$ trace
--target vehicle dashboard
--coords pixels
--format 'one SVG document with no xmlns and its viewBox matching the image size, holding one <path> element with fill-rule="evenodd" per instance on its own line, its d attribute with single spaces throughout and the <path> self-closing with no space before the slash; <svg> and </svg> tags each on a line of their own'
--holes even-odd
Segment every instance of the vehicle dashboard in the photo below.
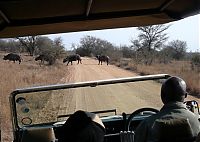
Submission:
<svg viewBox="0 0 200 142">
<path fill-rule="evenodd" d="M 66 121 L 60 121 L 58 122 L 54 122 L 46 124 L 39 124 L 35 125 L 25 126 L 19 129 L 17 136 L 19 137 L 15 140 L 22 142 L 43 141 L 45 142 L 50 141 L 58 141 L 63 133 L 65 133 L 62 128 L 62 127 L 65 122 Z M 106 116 L 100 117 L 105 127 L 105 129 L 106 133 L 104 138 L 104 142 L 111 142 L 115 141 L 116 142 L 120 142 L 120 133 L 124 131 L 127 131 L 126 125 L 128 120 L 131 115 L 131 114 L 122 113 L 121 115 L 117 115 L 115 112 L 115 115 L 110 116 Z M 130 123 L 130 131 L 135 131 L 135 130 L 140 123 L 145 119 L 154 114 L 156 113 L 154 112 L 149 111 L 145 111 L 143 112 L 138 114 L 134 116 Z M 194 105 L 198 105 L 199 104 L 195 101 L 188 101 L 184 103 L 189 107 L 192 112 L 193 105 L 191 104 L 197 103 Z M 199 115 L 199 109 L 197 108 L 196 110 Z M 64 115 L 67 116 L 71 116 L 69 115 Z M 63 117 L 65 116 L 60 116 Z M 32 141 L 29 140 L 31 139 Z"/>
<path fill-rule="evenodd" d="M 61 121 L 63 122 L 56 122 L 48 124 L 43 124 L 28 126 L 26 126 L 22 128 L 20 128 L 18 136 L 20 137 L 16 139 L 18 139 L 21 142 L 25 142 L 29 141 L 30 142 L 30 138 L 33 141 L 41 140 L 43 141 L 54 140 L 59 140 L 60 134 L 66 132 L 63 132 L 62 127 L 65 121 Z M 120 132 L 125 130 L 125 123 L 129 116 L 129 114 L 122 113 L 124 114 L 120 115 L 115 115 L 106 117 L 102 117 L 101 119 L 105 127 L 106 133 L 105 137 L 104 138 L 104 142 L 110 142 L 114 141 L 116 142 L 120 142 Z M 134 118 L 131 122 L 131 126 L 132 128 L 136 128 L 141 121 L 150 116 L 150 114 L 139 114 L 138 116 L 134 117 Z"/>
<path fill-rule="evenodd" d="M 159 90 L 161 83 L 152 80 L 158 79 L 162 80 L 170 76 L 163 74 L 160 75 L 154 75 L 134 77 L 125 78 L 86 82 L 58 85 L 37 87 L 33 88 L 29 88 L 21 89 L 14 91 L 11 95 L 10 99 L 12 111 L 12 117 L 14 137 L 14 142 L 29 142 L 42 141 L 46 142 L 60 139 L 60 135 L 66 133 L 62 130 L 62 126 L 70 115 L 72 115 L 68 113 L 74 113 L 74 111 L 67 111 L 67 104 L 64 100 L 61 105 L 59 101 L 60 97 L 63 100 L 68 99 L 65 97 L 70 97 L 73 95 L 79 95 L 80 90 L 84 92 L 88 91 L 88 97 L 93 97 L 96 90 L 101 92 L 96 94 L 98 99 L 100 94 L 106 94 L 103 96 L 109 96 L 109 94 L 105 93 L 104 88 L 108 89 L 106 92 L 110 92 L 112 86 L 115 91 L 118 89 L 117 99 L 115 100 L 120 100 L 124 92 L 119 90 L 123 89 L 119 83 L 127 83 L 124 88 L 130 88 L 134 90 L 127 92 L 131 94 L 126 94 L 129 99 L 131 96 L 134 101 L 136 94 L 132 95 L 135 90 L 134 86 L 135 87 L 140 89 L 138 94 L 140 94 L 141 86 L 140 88 L 140 83 L 147 83 L 146 86 L 150 84 L 157 88 L 155 94 L 157 95 L 151 94 L 154 96 L 159 95 Z M 140 122 L 153 114 L 157 113 L 159 111 L 153 108 L 160 108 L 162 105 L 159 107 L 156 105 L 148 105 L 152 108 L 144 109 L 145 108 L 137 109 L 141 107 L 130 106 L 130 102 L 125 100 L 123 109 L 117 111 L 115 108 L 119 101 L 117 103 L 113 103 L 103 109 L 101 104 L 100 108 L 90 109 L 96 112 L 88 111 L 98 115 L 102 121 L 105 126 L 105 142 L 120 141 L 121 132 L 129 130 L 134 132 Z M 186 104 L 190 110 L 199 114 L 199 107 L 197 102 L 193 101 L 187 101 Z M 134 116 L 131 120 L 129 118 L 136 112 L 137 112 Z M 126 111 L 127 106 L 128 102 L 129 102 L 129 107 Z M 112 100 L 112 96 L 108 97 Z M 143 110 L 143 111 L 138 112 L 138 110 Z M 148 81 L 146 82 L 139 82 L 141 81 Z M 103 101 L 106 99 L 102 97 Z M 138 84 L 134 83 L 138 81 Z M 147 88 L 146 91 L 149 92 Z"/>
</svg>

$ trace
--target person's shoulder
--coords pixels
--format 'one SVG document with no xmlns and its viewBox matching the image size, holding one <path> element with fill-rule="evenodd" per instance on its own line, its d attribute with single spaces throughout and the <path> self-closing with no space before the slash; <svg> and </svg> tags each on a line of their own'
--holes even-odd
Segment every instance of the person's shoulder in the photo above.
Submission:
<svg viewBox="0 0 200 142">
<path fill-rule="evenodd" d="M 144 119 L 140 124 L 140 126 L 145 127 L 151 127 L 156 119 L 160 118 L 160 116 L 159 112 L 156 114 L 154 114 Z"/>
<path fill-rule="evenodd" d="M 185 104 L 184 103 L 183 107 L 179 107 L 181 108 L 179 109 L 182 114 L 184 114 L 188 115 L 192 117 L 197 117 L 197 114 L 194 113 L 187 108 Z"/>
<path fill-rule="evenodd" d="M 162 118 L 162 116 L 166 113 L 164 111 L 160 111 L 157 113 L 152 115 L 145 120 L 148 122 L 153 122 L 157 119 Z"/>
<path fill-rule="evenodd" d="M 187 116 L 192 118 L 195 119 L 199 120 L 199 115 L 198 115 L 194 113 L 189 110 L 185 110 L 185 112 Z"/>
</svg>

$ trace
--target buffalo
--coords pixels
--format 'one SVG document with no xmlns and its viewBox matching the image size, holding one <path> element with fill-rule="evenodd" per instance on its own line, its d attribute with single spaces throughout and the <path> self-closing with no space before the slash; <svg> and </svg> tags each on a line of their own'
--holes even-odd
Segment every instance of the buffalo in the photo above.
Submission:
<svg viewBox="0 0 200 142">
<path fill-rule="evenodd" d="M 81 63 L 82 64 L 81 60 L 82 60 L 79 54 L 74 54 L 76 55 L 71 55 L 67 56 L 64 60 L 63 58 L 63 63 L 67 62 L 67 66 L 68 65 L 70 61 L 71 62 L 71 66 L 73 61 L 77 61 L 78 59 L 78 63 L 77 64 Z"/>
<path fill-rule="evenodd" d="M 100 65 L 101 64 L 102 66 L 102 62 L 106 62 L 108 66 L 109 60 L 109 56 L 101 55 L 97 55 L 96 58 L 97 58 L 99 62 L 98 65 Z"/>
<path fill-rule="evenodd" d="M 6 60 L 13 61 L 15 64 L 15 61 L 19 61 L 19 65 L 20 64 L 22 60 L 21 56 L 17 55 L 19 54 L 10 53 L 2 58 L 4 59 L 2 60 Z"/>
<path fill-rule="evenodd" d="M 54 59 L 56 58 L 50 55 L 44 54 L 43 54 L 39 55 L 39 56 L 35 58 L 35 62 L 36 61 L 40 60 L 41 62 L 42 63 L 39 65 L 44 64 L 44 61 L 48 62 L 49 66 L 50 65 L 54 64 L 56 59 Z"/>
</svg>

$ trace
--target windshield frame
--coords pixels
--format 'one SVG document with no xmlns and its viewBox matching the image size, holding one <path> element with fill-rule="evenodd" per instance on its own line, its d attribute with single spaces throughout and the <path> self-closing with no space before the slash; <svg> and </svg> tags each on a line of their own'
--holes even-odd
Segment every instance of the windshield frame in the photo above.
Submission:
<svg viewBox="0 0 200 142">
<path fill-rule="evenodd" d="M 164 79 L 166 79 L 170 77 L 170 75 L 166 74 L 157 74 L 156 75 L 134 76 L 136 77 L 119 78 L 115 79 L 101 80 L 94 81 L 80 82 L 74 83 L 62 84 L 43 86 L 33 87 L 21 89 L 17 89 L 11 93 L 10 98 L 11 112 L 13 127 L 14 131 L 19 130 L 20 128 L 18 124 L 17 117 L 16 101 L 16 97 L 18 94 L 35 92 L 39 92 L 55 90 L 66 89 L 74 88 L 87 87 L 94 87 L 103 85 L 114 84 L 130 82 L 135 82 L 151 80 Z"/>
</svg>

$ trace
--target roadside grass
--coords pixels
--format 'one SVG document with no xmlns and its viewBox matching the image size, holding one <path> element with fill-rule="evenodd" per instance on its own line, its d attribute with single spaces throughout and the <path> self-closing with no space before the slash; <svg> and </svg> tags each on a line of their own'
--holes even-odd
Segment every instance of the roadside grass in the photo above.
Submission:
<svg viewBox="0 0 200 142">
<path fill-rule="evenodd" d="M 200 98 L 200 74 L 199 70 L 195 70 L 191 68 L 191 65 L 189 61 L 172 61 L 171 63 L 167 64 L 156 63 L 149 66 L 149 65 L 140 64 L 136 64 L 130 59 L 123 59 L 118 62 L 114 62 L 112 63 L 119 67 L 136 72 L 141 75 L 156 74 L 167 74 L 175 76 L 178 76 L 182 78 L 186 81 L 187 85 L 187 89 L 190 95 Z"/>
<path fill-rule="evenodd" d="M 21 64 L 11 62 L 2 60 L 4 53 L 0 53 L 0 76 L 1 80 L 0 82 L 1 90 L 0 88 L 1 110 L 1 119 L 0 117 L 1 123 L 1 130 L 2 141 L 11 141 L 12 138 L 10 137 L 12 129 L 11 128 L 10 114 L 9 105 L 9 96 L 11 92 L 18 88 L 35 86 L 62 83 L 61 78 L 62 78 L 68 74 L 67 69 L 67 67 L 63 65 L 60 60 L 56 65 L 50 66 L 44 65 L 40 66 L 38 62 L 34 61 L 34 58 L 29 56 L 22 55 L 23 60 Z"/>
</svg>

